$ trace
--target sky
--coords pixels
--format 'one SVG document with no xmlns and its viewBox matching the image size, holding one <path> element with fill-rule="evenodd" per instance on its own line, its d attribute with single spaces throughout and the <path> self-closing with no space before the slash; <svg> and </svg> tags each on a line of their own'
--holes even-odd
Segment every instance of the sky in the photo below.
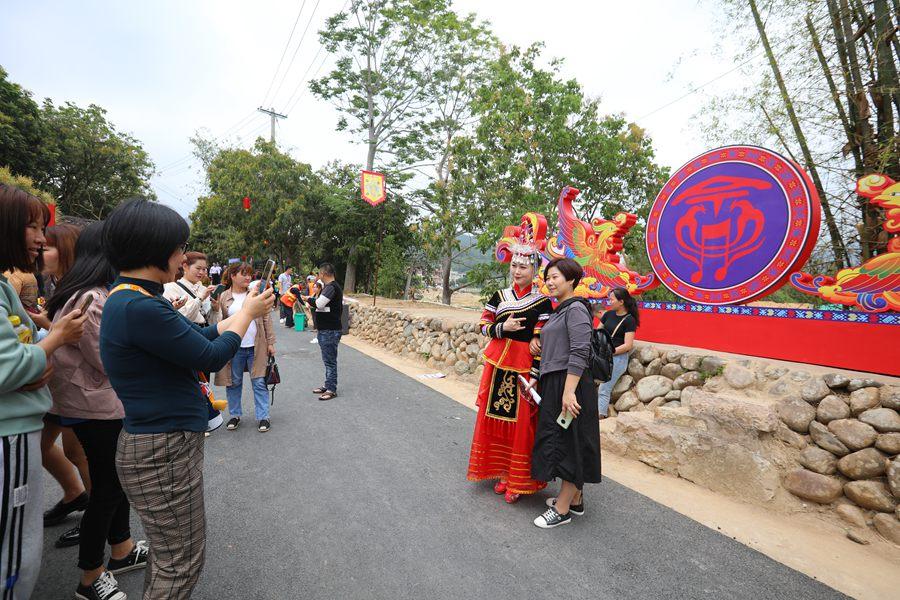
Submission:
<svg viewBox="0 0 900 600">
<path fill-rule="evenodd" d="M 139 139 L 157 167 L 151 184 L 159 200 L 187 216 L 204 190 L 200 169 L 191 155 L 190 137 L 199 130 L 231 142 L 249 145 L 257 135 L 269 136 L 270 118 L 255 110 L 262 105 L 288 115 L 277 123 L 276 139 L 298 159 L 318 167 L 333 159 L 363 163 L 366 147 L 334 129 L 339 115 L 329 103 L 311 97 L 305 82 L 326 72 L 332 59 L 320 45 L 317 33 L 327 17 L 341 10 L 347 0 L 155 0 L 151 2 L 36 0 L 0 0 L 0 62 L 12 80 L 32 91 L 35 99 L 101 105 L 117 128 Z M 545 56 L 563 59 L 562 75 L 578 79 L 588 96 L 600 98 L 603 112 L 624 114 L 652 136 L 660 163 L 675 169 L 707 148 L 694 118 L 707 96 L 739 86 L 741 75 L 731 58 L 716 50 L 722 36 L 715 2 L 692 0 L 554 0 L 455 0 L 454 6 L 458 13 L 473 13 L 492 24 L 493 31 L 505 44 L 525 46 L 538 41 L 545 43 Z M 284 49 L 296 21 L 293 39 Z"/>
</svg>

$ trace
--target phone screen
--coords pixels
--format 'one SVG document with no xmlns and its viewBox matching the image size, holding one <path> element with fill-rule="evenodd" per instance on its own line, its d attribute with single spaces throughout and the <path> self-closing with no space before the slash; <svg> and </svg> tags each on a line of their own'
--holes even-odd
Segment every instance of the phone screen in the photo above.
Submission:
<svg viewBox="0 0 900 600">
<path fill-rule="evenodd" d="M 211 294 L 211 299 L 216 300 L 226 288 L 227 287 L 223 284 L 218 284 Z"/>
</svg>

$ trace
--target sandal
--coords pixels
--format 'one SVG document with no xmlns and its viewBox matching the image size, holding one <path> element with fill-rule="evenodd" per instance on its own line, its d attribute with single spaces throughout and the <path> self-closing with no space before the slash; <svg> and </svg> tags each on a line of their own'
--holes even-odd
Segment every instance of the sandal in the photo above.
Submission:
<svg viewBox="0 0 900 600">
<path fill-rule="evenodd" d="M 520 497 L 520 494 L 511 492 L 508 489 L 505 493 L 505 502 L 509 504 L 513 504 L 517 502 Z"/>
<path fill-rule="evenodd" d="M 498 495 L 502 495 L 506 493 L 507 489 L 507 482 L 498 481 L 493 487 L 494 493 Z"/>
<path fill-rule="evenodd" d="M 323 394 L 328 391 L 325 387 L 319 387 L 312 390 L 313 395 L 314 394 Z"/>
<path fill-rule="evenodd" d="M 320 401 L 326 401 L 334 398 L 338 395 L 336 393 L 329 390 L 326 390 L 319 398 Z"/>
</svg>

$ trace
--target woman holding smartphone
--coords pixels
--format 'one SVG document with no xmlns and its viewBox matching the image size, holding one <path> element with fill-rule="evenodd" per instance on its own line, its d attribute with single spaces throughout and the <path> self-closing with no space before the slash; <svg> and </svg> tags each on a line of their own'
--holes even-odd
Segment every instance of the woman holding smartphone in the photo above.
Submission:
<svg viewBox="0 0 900 600">
<path fill-rule="evenodd" d="M 78 344 L 65 345 L 53 355 L 54 372 L 50 384 L 56 413 L 67 428 L 73 431 L 85 452 L 93 486 L 88 504 L 82 519 L 78 565 L 82 572 L 75 598 L 104 598 L 104 592 L 116 588 L 115 574 L 147 566 L 149 548 L 145 542 L 134 542 L 130 529 L 130 507 L 115 470 L 115 458 L 118 439 L 123 424 L 124 410 L 106 375 L 100 356 L 99 345 L 101 316 L 115 273 L 104 253 L 102 243 L 102 223 L 94 223 L 87 227 L 76 242 L 74 267 L 58 282 L 56 291 L 47 304 L 48 314 L 55 324 L 73 310 L 84 310 L 87 317 L 83 335 Z M 107 541 L 110 546 L 110 559 L 105 569 L 103 562 Z"/>
<path fill-rule="evenodd" d="M 225 386 L 230 416 L 226 428 L 233 431 L 238 428 L 242 415 L 242 388 L 244 371 L 249 371 L 255 406 L 255 414 L 259 432 L 266 432 L 270 430 L 269 398 L 265 382 L 266 358 L 275 354 L 275 336 L 270 314 L 266 314 L 253 320 L 242 339 L 239 350 L 226 366 L 215 375 L 215 384 Z M 220 318 L 226 318 L 238 313 L 247 299 L 254 270 L 248 263 L 235 263 L 229 267 L 222 281 L 229 287 L 219 296 Z"/>
<path fill-rule="evenodd" d="M 586 300 L 575 297 L 574 292 L 583 274 L 582 267 L 570 258 L 552 260 L 546 267 L 544 278 L 549 291 L 559 303 L 541 331 L 540 393 L 542 397 L 533 452 L 531 475 L 535 480 L 548 481 L 561 478 L 559 497 L 547 499 L 548 509 L 533 521 L 539 528 L 551 528 L 570 523 L 572 514 L 584 515 L 583 483 L 597 483 L 601 480 L 599 432 L 597 420 L 597 393 L 588 363 L 589 359 L 592 327 L 591 313 Z"/>
</svg>

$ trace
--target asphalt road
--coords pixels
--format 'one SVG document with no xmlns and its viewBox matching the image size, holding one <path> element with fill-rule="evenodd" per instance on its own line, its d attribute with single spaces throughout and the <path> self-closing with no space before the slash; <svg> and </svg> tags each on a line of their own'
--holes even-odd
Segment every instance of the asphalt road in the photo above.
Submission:
<svg viewBox="0 0 900 600">
<path fill-rule="evenodd" d="M 236 432 L 220 430 L 207 439 L 205 473 L 208 537 L 206 567 L 193 597 L 204 599 L 528 599 L 532 598 L 663 599 L 699 598 L 820 600 L 845 596 L 610 480 L 586 488 L 587 513 L 572 524 L 546 532 L 531 525 L 556 486 L 508 507 L 487 483 L 473 484 L 464 479 L 474 418 L 473 412 L 423 385 L 344 345 L 339 352 L 339 398 L 321 403 L 309 391 L 323 381 L 323 367 L 312 334 L 278 329 L 278 352 L 283 383 L 277 390 L 270 433 L 256 432 L 248 382 L 244 394 L 244 422 Z M 77 580 L 77 548 L 53 549 L 52 541 L 76 520 L 46 530 L 43 569 L 34 599 L 72 598 Z M 141 598 L 143 572 L 120 575 L 121 588 L 133 599 Z M 46 505 L 58 499 L 58 486 L 45 474 Z M 133 515 L 135 536 L 142 529 Z"/>
</svg>

